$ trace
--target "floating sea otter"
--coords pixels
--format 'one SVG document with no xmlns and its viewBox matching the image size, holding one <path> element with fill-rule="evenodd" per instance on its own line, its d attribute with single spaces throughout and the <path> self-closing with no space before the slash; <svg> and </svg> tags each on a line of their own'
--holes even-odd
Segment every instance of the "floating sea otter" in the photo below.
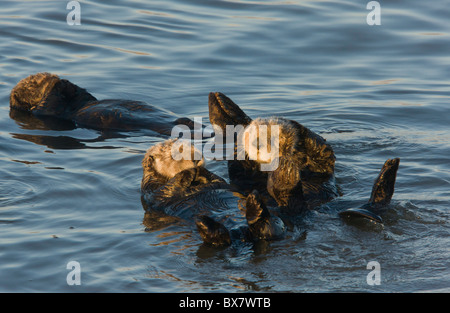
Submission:
<svg viewBox="0 0 450 313">
<path fill-rule="evenodd" d="M 294 192 L 296 183 L 301 184 L 303 200 L 311 204 L 327 201 L 339 195 L 334 181 L 335 156 L 332 148 L 323 138 L 297 122 L 283 118 L 251 119 L 229 98 L 221 93 L 209 93 L 209 117 L 217 135 L 225 132 L 227 125 L 244 125 L 244 132 L 250 129 L 257 129 L 263 126 L 279 125 L 278 142 L 278 150 L 279 164 L 275 170 L 267 172 L 261 171 L 262 162 L 248 151 L 249 147 L 248 142 L 244 143 L 237 142 L 236 146 L 243 145 L 246 150 L 245 159 L 235 159 L 228 161 L 228 169 L 231 182 L 249 192 L 255 188 L 262 192 L 266 189 L 279 204 L 283 206 L 287 205 L 287 195 Z M 238 136 L 242 141 L 247 139 L 243 136 Z"/>
<path fill-rule="evenodd" d="M 187 118 L 181 118 L 169 111 L 138 101 L 114 99 L 104 100 L 98 100 L 84 89 L 65 79 L 61 79 L 56 75 L 48 73 L 38 73 L 21 80 L 12 90 L 10 96 L 10 109 L 29 112 L 35 116 L 56 118 L 73 122 L 78 126 L 100 130 L 127 131 L 148 129 L 161 134 L 170 135 L 174 126 L 182 124 L 194 129 L 194 122 Z"/>
<path fill-rule="evenodd" d="M 243 112 L 230 98 L 219 92 L 211 92 L 208 103 L 210 121 L 216 131 L 216 135 L 225 133 L 227 125 L 244 125 L 244 135 L 238 136 L 236 147 L 240 145 L 245 147 L 245 158 L 229 160 L 228 165 L 229 176 L 232 183 L 247 191 L 257 188 L 261 192 L 267 191 L 276 201 L 279 206 L 294 212 L 328 201 L 339 195 L 334 179 L 335 157 L 333 150 L 325 139 L 295 121 L 280 118 L 252 119 Z M 388 205 L 393 194 L 399 158 L 386 161 L 379 176 L 375 182 L 369 203 L 361 208 L 342 211 L 340 216 L 360 216 L 381 222 L 381 218 L 376 213 L 382 207 Z M 261 170 L 262 163 L 253 150 L 253 156 L 249 149 L 249 143 L 245 133 L 262 126 L 272 126 L 279 125 L 277 157 L 277 166 L 273 171 L 265 172 Z M 257 139 L 261 141 L 257 134 Z"/>
<path fill-rule="evenodd" d="M 232 192 L 230 186 L 220 177 L 211 172 L 204 167 L 204 160 L 194 160 L 195 146 L 189 144 L 191 149 L 189 152 L 190 158 L 185 155 L 185 159 L 174 158 L 174 151 L 179 152 L 181 140 L 177 139 L 169 139 L 150 148 L 147 152 L 142 162 L 143 170 L 143 177 L 141 183 L 141 189 L 144 207 L 148 213 L 157 216 L 161 213 L 171 216 L 179 217 L 186 221 L 194 221 L 204 242 L 214 246 L 222 246 L 231 244 L 231 239 L 250 240 L 272 240 L 282 238 L 285 231 L 285 226 L 281 219 L 269 212 L 262 199 L 256 191 L 248 196 L 245 200 L 245 216 L 239 213 L 238 202 L 242 196 Z M 231 213 L 233 218 L 228 218 Z"/>
</svg>

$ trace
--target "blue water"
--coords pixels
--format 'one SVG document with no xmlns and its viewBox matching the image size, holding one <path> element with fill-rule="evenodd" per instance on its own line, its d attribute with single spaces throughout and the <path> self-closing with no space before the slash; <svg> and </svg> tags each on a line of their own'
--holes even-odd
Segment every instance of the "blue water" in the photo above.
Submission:
<svg viewBox="0 0 450 313">
<path fill-rule="evenodd" d="M 0 12 L 0 292 L 240 292 L 244 291 L 321 292 L 387 292 L 450 291 L 450 127 L 450 10 L 447 1 L 381 1 L 381 25 L 369 26 L 366 22 L 368 1 L 262 1 L 175 0 L 167 1 L 81 1 L 81 25 L 69 26 L 66 21 L 68 1 L 1 1 Z M 252 117 L 278 115 L 294 119 L 325 137 L 337 153 L 336 174 L 343 196 L 318 208 L 282 240 L 256 246 L 241 245 L 218 251 L 205 250 L 195 229 L 176 223 L 147 224 L 140 200 L 141 161 L 146 150 L 163 138 L 142 133 L 126 134 L 122 137 L 99 140 L 100 132 L 87 129 L 49 129 L 39 124 L 12 119 L 9 115 L 9 92 L 19 80 L 39 71 L 53 72 L 87 89 L 99 99 L 121 98 L 145 101 L 188 117 L 201 117 L 208 123 L 207 99 L 209 91 L 222 91 L 237 103 Z M 373 181 L 385 160 L 393 157 L 401 157 L 392 207 L 384 216 L 384 225 L 348 224 L 337 216 L 338 210 L 363 204 L 369 197 Z M 380 262 L 381 284 L 373 286 L 366 284 L 369 261 Z M 81 265 L 81 285 L 68 285 L 66 278 L 71 271 L 65 267 L 72 260 Z M 227 178 L 224 162 L 209 162 L 207 168 Z"/>
</svg>

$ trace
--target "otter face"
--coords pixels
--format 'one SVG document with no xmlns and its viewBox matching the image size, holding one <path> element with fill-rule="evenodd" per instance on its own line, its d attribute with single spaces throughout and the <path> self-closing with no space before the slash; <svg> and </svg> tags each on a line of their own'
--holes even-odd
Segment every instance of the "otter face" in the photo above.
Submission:
<svg viewBox="0 0 450 313">
<path fill-rule="evenodd" d="M 262 164 L 261 170 L 268 171 L 272 171 L 277 169 L 279 165 L 279 158 L 284 157 L 289 158 L 293 161 L 297 162 L 301 169 L 313 173 L 324 175 L 334 175 L 335 158 L 333 150 L 322 137 L 314 133 L 307 128 L 295 121 L 277 117 L 271 118 L 259 118 L 252 121 L 245 129 L 242 135 L 238 138 L 238 142 L 244 149 L 246 156 L 250 159 Z M 272 163 L 269 167 L 264 163 Z M 264 165 L 267 169 L 262 169 Z"/>
<path fill-rule="evenodd" d="M 278 158 L 285 155 L 292 155 L 296 149 L 296 144 L 299 140 L 299 135 L 295 122 L 282 118 L 259 118 L 252 121 L 245 129 L 242 136 L 240 136 L 240 143 L 244 148 L 245 152 L 249 159 L 257 161 L 259 163 L 269 163 Z"/>
<path fill-rule="evenodd" d="M 198 196 L 209 190 L 227 187 L 227 183 L 220 177 L 207 170 L 204 166 L 204 159 L 198 160 L 194 160 L 194 154 L 199 151 L 189 141 L 178 139 L 167 140 L 154 146 L 148 150 L 142 162 L 144 174 L 141 183 L 141 190 L 145 201 L 150 207 L 163 209 L 168 212 L 176 207 L 179 215 L 192 215 L 192 210 L 184 208 L 181 204 L 188 200 Z M 180 147 L 184 147 L 184 153 L 189 154 L 189 158 L 177 160 Z"/>
<path fill-rule="evenodd" d="M 10 108 L 30 112 L 36 115 L 44 115 L 65 118 L 71 113 L 90 101 L 94 101 L 97 99 L 83 89 L 64 79 L 61 79 L 56 75 L 48 73 L 40 73 L 30 76 L 20 81 L 12 90 L 10 96 Z"/>
<path fill-rule="evenodd" d="M 204 166 L 204 159 L 202 156 L 200 160 L 195 160 L 197 155 L 201 152 L 193 146 L 190 142 L 176 138 L 177 139 L 169 139 L 150 148 L 147 152 L 142 163 L 144 171 L 144 176 L 151 174 L 156 174 L 166 179 L 172 178 L 177 174 L 184 170 L 200 166 Z"/>
</svg>

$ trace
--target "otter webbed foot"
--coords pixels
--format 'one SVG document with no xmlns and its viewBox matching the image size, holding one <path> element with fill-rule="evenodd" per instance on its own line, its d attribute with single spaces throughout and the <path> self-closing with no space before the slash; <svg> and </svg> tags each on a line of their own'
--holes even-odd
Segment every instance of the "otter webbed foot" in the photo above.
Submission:
<svg viewBox="0 0 450 313">
<path fill-rule="evenodd" d="M 199 215 L 196 220 L 196 225 L 202 239 L 205 244 L 210 245 L 216 247 L 222 247 L 231 245 L 231 239 L 230 234 L 226 227 L 220 223 L 216 221 L 210 217 L 205 215 Z"/>
<path fill-rule="evenodd" d="M 293 206 L 299 202 L 303 202 L 303 194 L 300 167 L 301 164 L 293 158 L 283 157 L 279 157 L 279 165 L 277 169 L 268 174 L 267 189 L 269 193 L 277 202 L 279 206 Z"/>
<path fill-rule="evenodd" d="M 286 228 L 282 220 L 279 217 L 271 215 L 262 198 L 255 189 L 246 199 L 246 217 L 250 232 L 253 238 L 255 239 L 272 240 L 281 239 L 285 236 Z"/>
<path fill-rule="evenodd" d="M 356 208 L 346 209 L 338 214 L 342 217 L 362 217 L 380 223 L 384 223 L 379 214 L 381 210 L 390 204 L 394 191 L 396 176 L 400 161 L 399 157 L 392 159 L 388 159 L 384 164 L 377 178 L 374 183 L 370 199 L 367 204 L 364 205 L 360 208 Z"/>
</svg>

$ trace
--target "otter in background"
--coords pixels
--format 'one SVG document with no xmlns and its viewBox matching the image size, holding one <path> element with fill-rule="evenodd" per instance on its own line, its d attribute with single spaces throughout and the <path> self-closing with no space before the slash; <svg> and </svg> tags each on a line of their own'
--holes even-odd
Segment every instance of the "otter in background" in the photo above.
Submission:
<svg viewBox="0 0 450 313">
<path fill-rule="evenodd" d="M 177 125 L 185 125 L 194 130 L 194 122 L 188 118 L 180 117 L 170 111 L 139 101 L 115 99 L 98 100 L 85 89 L 78 86 L 67 80 L 50 73 L 38 73 L 21 80 L 12 90 L 10 96 L 10 109 L 29 113 L 37 117 L 61 119 L 73 123 L 77 126 L 99 130 L 123 131 L 150 130 L 157 133 L 170 136 L 173 128 Z"/>
</svg>

